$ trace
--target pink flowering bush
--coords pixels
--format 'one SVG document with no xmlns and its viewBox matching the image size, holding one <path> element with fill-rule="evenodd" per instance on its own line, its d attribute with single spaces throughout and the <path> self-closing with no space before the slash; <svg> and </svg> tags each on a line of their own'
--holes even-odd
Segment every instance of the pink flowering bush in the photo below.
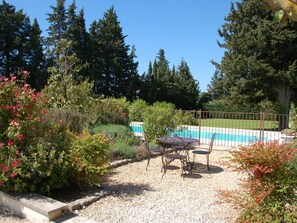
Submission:
<svg viewBox="0 0 297 223">
<path fill-rule="evenodd" d="M 56 123 L 52 123 L 46 120 L 46 114 L 47 100 L 39 94 L 30 89 L 27 84 L 18 83 L 15 77 L 10 78 L 4 78 L 0 77 L 0 190 L 25 192 L 23 191 L 36 191 L 46 193 L 65 184 L 67 178 L 62 176 L 67 175 L 66 167 L 67 161 L 67 144 L 68 139 L 65 127 Z"/>
</svg>

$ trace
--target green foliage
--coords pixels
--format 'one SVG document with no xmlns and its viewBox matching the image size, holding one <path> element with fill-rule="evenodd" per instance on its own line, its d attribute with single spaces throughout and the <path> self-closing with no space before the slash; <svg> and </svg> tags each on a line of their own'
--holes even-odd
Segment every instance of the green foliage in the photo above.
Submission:
<svg viewBox="0 0 297 223">
<path fill-rule="evenodd" d="M 116 13 L 113 6 L 104 13 L 104 17 L 98 21 L 94 21 L 91 25 L 90 30 L 90 37 L 92 45 L 92 48 L 90 52 L 91 59 L 90 68 L 90 79 L 91 77 L 95 84 L 94 89 L 95 94 L 106 97 L 116 97 L 114 98 L 126 97 L 130 100 L 135 99 L 138 88 L 139 77 L 137 71 L 138 63 L 134 61 L 136 56 L 134 47 L 129 55 L 130 46 L 125 44 L 125 38 Z"/>
<path fill-rule="evenodd" d="M 273 113 L 278 113 L 279 111 L 279 107 L 278 103 L 275 103 L 271 101 L 266 100 L 262 100 L 261 102 L 253 104 L 246 103 L 244 100 L 245 99 L 241 100 L 237 99 L 243 97 L 239 96 L 237 98 L 227 97 L 226 97 L 222 99 L 210 101 L 209 103 L 205 104 L 204 105 L 207 111 L 220 112 L 240 112 L 251 113 L 249 112 L 258 113 L 262 112 Z"/>
<path fill-rule="evenodd" d="M 16 168 L 15 172 L 18 176 L 13 183 L 13 188 L 9 189 L 14 191 L 23 192 L 37 192 L 43 194 L 49 194 L 56 189 L 62 188 L 63 186 L 67 185 L 68 181 L 68 171 L 67 167 L 68 159 L 66 152 L 57 148 L 57 145 L 60 146 L 58 142 L 56 146 L 54 142 L 49 142 L 45 143 L 43 139 L 39 144 L 35 145 L 29 145 L 26 152 L 23 152 L 20 158 L 20 165 Z"/>
<path fill-rule="evenodd" d="M 228 97 L 227 99 L 239 107 L 242 103 L 246 105 L 258 105 L 261 101 L 266 100 L 281 104 L 284 109 L 284 113 L 288 113 L 291 96 L 291 92 L 296 88 L 296 41 L 297 37 L 296 30 L 296 22 L 292 22 L 285 27 L 275 21 L 273 13 L 265 8 L 263 1 L 253 0 L 239 2 L 232 4 L 230 14 L 225 18 L 226 22 L 219 31 L 220 36 L 225 40 L 219 46 L 226 49 L 221 64 L 216 64 L 219 73 L 215 74 L 212 85 L 210 86 L 211 94 L 218 99 Z"/>
<path fill-rule="evenodd" d="M 147 74 L 143 78 L 143 83 L 142 90 L 140 93 L 140 97 L 146 100 L 150 104 L 159 101 L 164 101 L 172 103 L 178 108 L 183 109 L 196 109 L 198 104 L 199 94 L 199 83 L 195 80 L 194 80 L 186 61 L 182 60 L 176 70 L 174 65 L 171 71 L 169 67 L 169 62 L 166 58 L 164 49 L 160 49 L 157 58 L 153 64 L 150 62 Z"/>
<path fill-rule="evenodd" d="M 128 108 L 129 114 L 129 120 L 131 121 L 135 121 L 142 122 L 143 120 L 143 115 L 148 106 L 146 102 L 145 101 L 141 99 L 137 99 L 130 104 Z"/>
<path fill-rule="evenodd" d="M 30 192 L 50 193 L 53 189 L 60 187 L 66 183 L 67 179 L 65 177 L 67 158 L 67 150 L 69 143 L 69 139 L 66 133 L 66 128 L 58 123 L 53 123 L 46 119 L 46 99 L 39 94 L 34 93 L 27 85 L 18 85 L 15 81 L 15 76 L 10 79 L 0 79 L 0 102 L 1 106 L 0 115 L 0 168 L 1 166 L 0 182 L 1 190 L 7 191 Z M 61 176 L 63 179 L 58 180 Z"/>
<path fill-rule="evenodd" d="M 129 104 L 126 100 L 126 98 L 115 99 L 113 98 L 106 98 L 108 99 L 103 99 L 99 100 L 96 108 L 92 108 L 96 111 L 97 115 L 97 119 L 95 123 L 98 125 L 107 124 L 116 124 L 127 125 L 127 127 L 129 122 L 128 119 L 128 108 Z"/>
<path fill-rule="evenodd" d="M 50 109 L 48 114 L 47 115 L 47 120 L 55 123 L 59 123 L 66 126 L 71 132 L 80 133 L 85 129 L 89 127 L 88 122 L 87 122 L 89 117 L 81 113 L 69 110 L 63 109 L 58 109 L 52 108 L 54 109 Z"/>
<path fill-rule="evenodd" d="M 133 149 L 133 146 L 138 144 L 139 143 L 132 131 L 129 127 L 121 125 L 116 125 L 110 124 L 108 125 L 100 125 L 95 127 L 92 131 L 96 133 L 101 133 L 105 134 L 112 139 L 113 144 L 112 142 L 110 153 L 112 159 L 127 158 L 133 158 L 135 157 L 135 153 Z"/>
<path fill-rule="evenodd" d="M 241 209 L 241 213 L 237 222 L 294 222 L 296 219 L 296 215 L 295 211 L 297 206 L 297 196 L 296 192 L 297 182 L 297 149 L 292 147 L 290 144 L 279 144 L 277 141 L 264 143 L 258 142 L 248 146 L 243 146 L 236 150 L 231 151 L 231 165 L 236 168 L 237 171 L 244 173 L 247 177 L 244 182 L 244 189 L 240 191 L 228 192 L 224 191 L 222 194 L 225 199 L 236 207 Z"/>
<path fill-rule="evenodd" d="M 178 123 L 176 117 L 176 116 L 181 117 L 177 115 L 177 110 L 176 110 L 174 105 L 170 103 L 162 102 L 157 102 L 150 106 L 148 108 L 144 114 L 144 119 L 143 128 L 145 135 L 146 139 L 151 142 L 154 142 L 158 137 L 167 135 L 175 130 L 178 125 L 183 123 Z"/>
<path fill-rule="evenodd" d="M 97 134 L 91 135 L 87 132 L 84 132 L 82 135 L 76 136 L 73 142 L 69 153 L 70 157 L 69 166 L 70 164 L 70 172 L 69 170 L 70 177 L 70 181 L 75 184 L 82 188 L 94 185 L 99 183 L 99 176 L 107 170 L 109 157 L 108 152 L 110 149 L 110 142 L 109 138 L 102 134 Z"/>
<path fill-rule="evenodd" d="M 4 1 L 0 3 L 0 62 L 0 71 L 1 75 L 8 77 L 12 74 L 16 75 L 22 70 L 27 69 L 29 64 L 33 63 L 36 58 L 34 54 L 34 48 L 31 44 L 31 33 L 31 28 L 29 17 L 21 10 L 17 11 L 15 7 Z M 37 59 L 35 62 L 38 63 Z"/>
<path fill-rule="evenodd" d="M 129 145 L 125 142 L 124 142 L 117 140 L 114 144 L 113 148 L 111 150 L 111 155 L 113 159 L 131 159 L 135 158 L 136 154 L 132 146 Z"/>
</svg>

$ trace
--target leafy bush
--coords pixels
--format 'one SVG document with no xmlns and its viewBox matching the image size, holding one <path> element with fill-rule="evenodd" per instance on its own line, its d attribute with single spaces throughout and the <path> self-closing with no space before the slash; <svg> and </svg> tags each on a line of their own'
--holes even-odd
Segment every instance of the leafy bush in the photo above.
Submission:
<svg viewBox="0 0 297 223">
<path fill-rule="evenodd" d="M 45 192 L 49 193 L 53 189 L 61 186 L 66 182 L 58 178 L 65 176 L 65 168 L 67 161 L 65 153 L 68 139 L 65 128 L 58 123 L 47 122 L 45 117 L 47 112 L 43 109 L 47 106 L 47 101 L 40 94 L 32 91 L 27 84 L 16 83 L 15 76 L 10 79 L 6 79 L 0 78 L 0 102 L 1 106 L 0 115 L 0 167 L 1 171 L 0 178 L 0 182 L 1 190 L 22 192 L 31 191 Z"/>
<path fill-rule="evenodd" d="M 131 146 L 124 142 L 118 141 L 116 141 L 111 151 L 111 156 L 112 154 L 113 159 L 131 159 L 135 158 L 136 153 L 135 152 L 132 146 Z"/>
<path fill-rule="evenodd" d="M 51 120 L 51 121 L 56 123 L 60 123 L 64 125 L 72 132 L 80 133 L 85 129 L 89 127 L 88 122 L 88 116 L 81 113 L 69 110 L 63 109 L 59 109 L 51 108 L 47 115 L 47 120 Z"/>
<path fill-rule="evenodd" d="M 176 114 L 176 110 L 174 105 L 170 103 L 162 102 L 156 102 L 151 107 L 150 105 L 144 114 L 144 117 L 143 130 L 145 134 L 146 140 L 152 142 L 156 141 L 157 138 L 161 136 L 167 135 L 172 132 L 174 131 L 177 126 L 176 120 L 174 118 Z"/>
<path fill-rule="evenodd" d="M 97 115 L 97 119 L 95 123 L 97 125 L 115 124 L 124 125 L 128 126 L 129 122 L 128 117 L 128 107 L 129 103 L 127 102 L 125 98 L 117 99 L 109 98 L 107 99 L 103 99 L 99 100 L 99 101 L 96 108 Z"/>
<path fill-rule="evenodd" d="M 146 102 L 144 100 L 140 99 L 136 100 L 128 106 L 129 113 L 129 120 L 132 121 L 137 121 L 142 122 L 143 120 L 143 115 L 148 106 Z"/>
<path fill-rule="evenodd" d="M 144 113 L 143 131 L 144 129 L 146 139 L 150 142 L 155 142 L 158 137 L 167 135 L 174 132 L 176 130 L 181 130 L 180 125 L 191 124 L 197 124 L 197 120 L 195 118 L 191 113 L 182 111 L 181 110 L 177 110 L 173 104 L 164 102 L 157 102 L 148 107 Z"/>
<path fill-rule="evenodd" d="M 48 144 L 50 145 L 38 144 L 34 146 L 30 145 L 27 153 L 23 153 L 19 160 L 20 160 L 20 165 L 14 170 L 17 176 L 13 184 L 13 191 L 28 191 L 37 192 L 43 194 L 50 194 L 53 190 L 61 188 L 68 184 L 68 171 L 67 167 L 68 159 L 66 152 L 57 150 L 55 146 Z"/>
<path fill-rule="evenodd" d="M 128 158 L 133 158 L 135 157 L 135 153 L 133 149 L 133 146 L 139 144 L 139 142 L 129 127 L 123 125 L 119 125 L 109 124 L 110 125 L 106 125 L 96 126 L 93 130 L 93 132 L 97 133 L 101 133 L 105 134 L 111 138 L 113 143 L 111 147 L 110 154 L 113 159 Z"/>
<path fill-rule="evenodd" d="M 234 207 L 239 208 L 242 210 L 241 214 L 238 219 L 238 222 L 296 222 L 296 214 L 297 196 L 296 192 L 297 184 L 297 148 L 292 149 L 290 144 L 280 144 L 276 141 L 266 143 L 258 142 L 249 146 L 244 146 L 231 152 L 232 156 L 231 161 L 232 166 L 238 171 L 246 174 L 247 178 L 244 182 L 244 190 L 240 191 L 222 191 L 221 194 L 226 201 L 234 205 Z"/>
<path fill-rule="evenodd" d="M 69 172 L 70 178 L 70 182 L 82 188 L 96 184 L 98 185 L 99 175 L 105 172 L 108 166 L 108 161 L 109 159 L 108 152 L 110 148 L 110 139 L 102 134 L 97 134 L 91 135 L 87 132 L 85 132 L 78 136 L 74 136 L 75 140 L 73 141 L 71 149 L 69 152 L 70 159 L 69 166 L 70 164 Z"/>
</svg>

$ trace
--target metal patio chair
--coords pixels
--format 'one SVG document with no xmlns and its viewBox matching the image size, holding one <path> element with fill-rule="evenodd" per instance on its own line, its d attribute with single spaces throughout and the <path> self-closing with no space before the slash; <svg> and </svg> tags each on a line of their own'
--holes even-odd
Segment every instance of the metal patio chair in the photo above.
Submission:
<svg viewBox="0 0 297 223">
<path fill-rule="evenodd" d="M 162 155 L 163 153 L 163 149 L 159 147 L 150 147 L 150 146 L 149 142 L 145 141 L 144 144 L 145 142 L 145 146 L 148 154 L 147 158 L 147 162 L 146 169 L 147 170 L 150 163 L 150 159 L 155 155 Z"/>
<path fill-rule="evenodd" d="M 163 153 L 162 158 L 162 170 L 164 170 L 164 173 L 162 177 L 165 175 L 169 165 L 175 160 L 180 160 L 181 168 L 181 175 L 183 176 L 186 172 L 187 160 L 187 154 L 184 154 L 184 143 L 180 137 L 167 137 L 164 141 L 162 146 L 165 152 Z"/>
<path fill-rule="evenodd" d="M 206 147 L 198 147 L 198 149 L 192 151 L 193 155 L 193 163 L 194 165 L 195 158 L 197 154 L 200 155 L 206 155 L 207 163 L 207 169 L 210 174 L 209 160 L 209 156 L 212 151 L 213 146 L 216 134 L 217 133 L 213 133 L 212 137 L 211 138 L 210 144 L 208 148 Z"/>
</svg>

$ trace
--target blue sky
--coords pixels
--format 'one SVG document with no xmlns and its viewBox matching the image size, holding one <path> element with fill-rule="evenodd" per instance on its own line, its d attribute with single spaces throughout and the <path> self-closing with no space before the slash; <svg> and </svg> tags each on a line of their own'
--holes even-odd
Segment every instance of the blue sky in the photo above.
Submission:
<svg viewBox="0 0 297 223">
<path fill-rule="evenodd" d="M 216 68 L 209 62 L 213 60 L 220 62 L 224 52 L 217 44 L 217 40 L 221 41 L 218 35 L 218 30 L 224 22 L 224 18 L 230 13 L 230 3 L 236 0 L 139 0 L 75 0 L 78 9 L 84 8 L 87 30 L 92 21 L 102 19 L 105 11 L 114 6 L 124 34 L 127 35 L 125 43 L 131 46 L 135 44 L 137 59 L 139 63 L 138 71 L 141 74 L 147 71 L 149 60 L 153 62 L 160 48 L 165 49 L 165 55 L 170 63 L 171 68 L 173 64 L 177 67 L 182 58 L 187 62 L 193 76 L 198 81 L 201 91 L 205 91 Z M 56 0 L 5 0 L 9 3 L 24 11 L 30 18 L 31 22 L 37 18 L 44 35 L 47 35 L 46 29 L 48 28 L 47 18 L 46 14 L 52 12 L 50 5 L 56 5 Z M 66 0 L 66 9 L 73 0 Z"/>
</svg>

